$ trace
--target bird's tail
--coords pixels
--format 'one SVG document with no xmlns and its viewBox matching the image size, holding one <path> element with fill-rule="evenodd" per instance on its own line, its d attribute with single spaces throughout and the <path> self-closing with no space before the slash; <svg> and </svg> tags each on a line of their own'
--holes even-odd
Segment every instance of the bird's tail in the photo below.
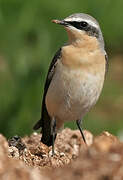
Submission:
<svg viewBox="0 0 123 180">
<path fill-rule="evenodd" d="M 42 133 L 41 142 L 48 146 L 51 146 L 53 143 L 53 135 L 51 133 L 51 119 L 49 115 L 48 114 L 47 110 L 45 108 L 45 111 L 43 113 L 43 118 L 42 118 L 37 122 L 33 128 L 35 130 L 40 129 L 38 128 L 42 128 L 41 133 Z M 55 137 L 56 139 L 56 136 Z"/>
<path fill-rule="evenodd" d="M 51 120 L 46 109 L 45 110 L 45 111 L 42 123 L 42 135 L 41 142 L 47 145 L 47 146 L 51 146 L 52 145 L 52 141 L 51 128 Z"/>
<path fill-rule="evenodd" d="M 33 126 L 33 130 L 37 130 L 42 127 L 42 119 L 41 119 Z"/>
</svg>

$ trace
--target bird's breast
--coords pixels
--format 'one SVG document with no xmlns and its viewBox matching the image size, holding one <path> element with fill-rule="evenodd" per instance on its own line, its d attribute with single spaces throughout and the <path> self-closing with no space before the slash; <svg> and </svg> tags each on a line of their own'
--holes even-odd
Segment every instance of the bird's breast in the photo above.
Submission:
<svg viewBox="0 0 123 180">
<path fill-rule="evenodd" d="M 95 104 L 100 94 L 103 85 L 105 70 L 104 72 L 103 64 L 102 67 L 97 74 L 94 70 L 94 73 L 91 72 L 91 70 L 79 68 L 71 68 L 67 66 L 64 65 L 60 59 L 56 67 L 55 73 L 52 80 L 47 93 L 46 98 L 46 105 L 48 112 L 52 118 L 52 116 L 54 116 L 64 122 L 65 121 L 76 120 L 82 118 L 82 117 L 91 107 L 91 106 Z"/>
</svg>

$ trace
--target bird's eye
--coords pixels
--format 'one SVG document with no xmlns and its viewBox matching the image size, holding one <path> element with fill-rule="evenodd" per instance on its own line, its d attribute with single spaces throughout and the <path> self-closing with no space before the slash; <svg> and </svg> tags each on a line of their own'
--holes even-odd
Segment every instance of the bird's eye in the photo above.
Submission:
<svg viewBox="0 0 123 180">
<path fill-rule="evenodd" d="M 80 26 L 84 28 L 88 26 L 88 23 L 84 21 L 82 21 L 81 23 L 80 21 Z"/>
</svg>

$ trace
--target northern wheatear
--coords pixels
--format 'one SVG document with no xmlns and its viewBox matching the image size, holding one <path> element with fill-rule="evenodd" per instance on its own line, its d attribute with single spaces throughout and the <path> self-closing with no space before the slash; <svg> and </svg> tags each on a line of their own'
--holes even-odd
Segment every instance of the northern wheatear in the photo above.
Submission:
<svg viewBox="0 0 123 180">
<path fill-rule="evenodd" d="M 35 130 L 42 128 L 42 136 L 41 141 L 45 144 L 52 147 L 52 152 L 54 155 L 54 143 L 57 133 L 58 129 L 62 127 L 63 123 L 69 121 L 76 121 L 78 127 L 81 133 L 83 140 L 85 140 L 81 127 L 81 121 L 83 117 L 97 101 L 101 92 L 103 85 L 106 71 L 107 67 L 107 56 L 104 47 L 104 42 L 101 30 L 99 25 L 97 21 L 92 17 L 86 14 L 78 13 L 79 14 L 74 14 L 62 20 L 53 20 L 52 22 L 58 24 L 63 25 L 67 32 L 68 36 L 68 42 L 62 47 L 58 50 L 53 59 L 50 65 L 44 88 L 44 94 L 42 104 L 42 111 L 41 118 L 34 127 Z"/>
</svg>

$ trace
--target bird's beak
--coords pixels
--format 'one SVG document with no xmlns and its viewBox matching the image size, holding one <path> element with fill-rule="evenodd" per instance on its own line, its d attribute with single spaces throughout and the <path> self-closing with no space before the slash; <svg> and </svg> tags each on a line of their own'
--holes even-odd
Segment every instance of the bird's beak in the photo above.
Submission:
<svg viewBox="0 0 123 180">
<path fill-rule="evenodd" d="M 65 21 L 63 20 L 52 20 L 52 22 L 58 24 L 66 26 L 69 24 Z"/>
</svg>

